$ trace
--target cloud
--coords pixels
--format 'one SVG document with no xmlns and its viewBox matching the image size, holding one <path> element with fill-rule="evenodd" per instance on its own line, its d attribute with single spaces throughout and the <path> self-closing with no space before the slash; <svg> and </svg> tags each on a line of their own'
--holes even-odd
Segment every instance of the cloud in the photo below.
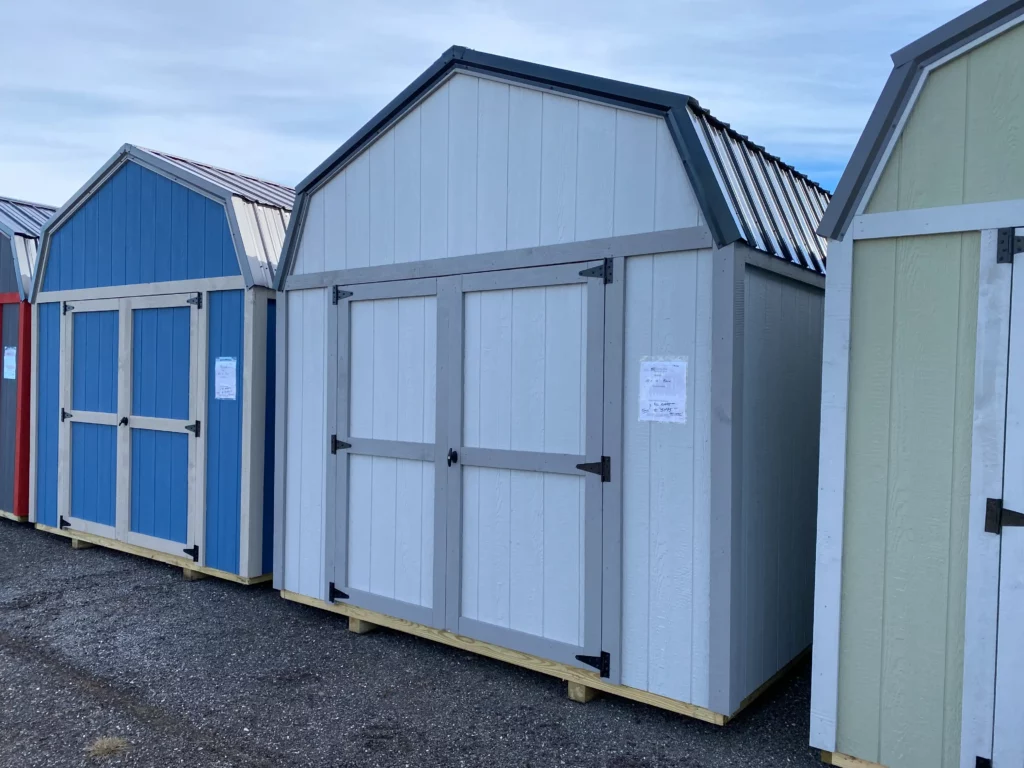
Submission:
<svg viewBox="0 0 1024 768">
<path fill-rule="evenodd" d="M 59 204 L 68 198 L 122 144 L 130 141 L 293 184 L 300 180 L 452 44 L 686 93 L 746 134 L 830 187 L 836 182 L 890 68 L 888 54 L 972 5 L 961 0 L 863 0 L 842 5 L 801 0 L 633 0 L 564 0 L 453 0 L 430 4 L 399 0 L 360 4 L 320 0 L 295 0 L 286 4 L 265 0 L 187 0 L 157 4 L 112 0 L 52 0 L 46 3 L 18 3 L 5 10 L 5 27 L 17 30 L 0 49 L 0 193 Z"/>
</svg>

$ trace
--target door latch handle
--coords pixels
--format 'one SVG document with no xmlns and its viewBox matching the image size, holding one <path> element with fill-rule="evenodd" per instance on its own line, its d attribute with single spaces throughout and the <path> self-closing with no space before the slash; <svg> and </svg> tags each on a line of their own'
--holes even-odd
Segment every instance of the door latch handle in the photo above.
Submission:
<svg viewBox="0 0 1024 768">
<path fill-rule="evenodd" d="M 119 426 L 127 426 L 129 422 L 128 418 L 129 417 L 125 416 L 121 418 L 119 422 Z"/>
<path fill-rule="evenodd" d="M 458 452 L 453 449 L 449 449 L 447 456 L 447 464 L 449 468 L 454 464 L 458 462 Z"/>
</svg>

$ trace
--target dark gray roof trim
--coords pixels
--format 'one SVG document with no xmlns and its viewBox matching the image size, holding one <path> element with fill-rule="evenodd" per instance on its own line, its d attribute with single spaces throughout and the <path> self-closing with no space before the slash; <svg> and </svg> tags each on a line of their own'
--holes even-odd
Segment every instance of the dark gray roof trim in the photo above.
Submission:
<svg viewBox="0 0 1024 768">
<path fill-rule="evenodd" d="M 1024 0 L 988 0 L 891 55 L 894 68 L 855 148 L 818 230 L 819 234 L 829 239 L 843 238 L 904 112 L 925 68 L 939 59 L 978 38 L 984 36 L 1024 11 Z"/>
<path fill-rule="evenodd" d="M 750 237 L 749 226 L 741 227 L 736 215 L 736 197 L 761 196 L 765 191 L 740 190 L 720 184 L 721 168 L 713 167 L 697 125 L 708 126 L 727 135 L 747 152 L 760 157 L 769 165 L 783 171 L 793 189 L 788 191 L 806 206 L 807 213 L 827 205 L 828 192 L 799 172 L 714 117 L 689 96 L 480 52 L 454 45 L 298 185 L 294 216 L 288 229 L 282 253 L 282 266 L 277 272 L 276 287 L 280 290 L 294 257 L 295 241 L 302 227 L 309 195 L 340 166 L 386 130 L 439 81 L 455 69 L 496 75 L 532 86 L 583 96 L 614 105 L 663 115 L 716 243 L 721 246 Z M 823 272 L 824 248 L 813 249 L 808 242 L 807 247 L 818 254 L 792 261 Z M 821 213 L 814 213 L 810 221 L 810 241 L 814 241 L 813 231 Z M 784 249 L 769 252 L 790 261 L 790 254 Z M 761 247 L 755 239 L 750 245 Z"/>
<path fill-rule="evenodd" d="M 10 237 L 17 235 L 32 238 L 38 238 L 45 223 L 57 209 L 50 206 L 23 201 L 11 198 L 0 197 L 0 231 Z"/>
<path fill-rule="evenodd" d="M 284 186 L 125 143 L 73 196 L 50 217 L 41 230 L 37 266 L 33 276 L 30 300 L 34 302 L 42 289 L 53 234 L 124 164 L 131 161 L 195 190 L 224 204 L 229 226 L 241 273 L 248 287 L 256 285 L 272 287 L 279 256 L 273 241 L 280 242 L 280 237 L 254 237 L 250 221 L 240 222 L 234 198 L 241 198 L 241 206 L 249 208 L 264 206 L 279 212 L 276 221 L 264 216 L 262 222 L 283 231 L 290 216 L 290 203 L 294 198 L 294 191 Z"/>
</svg>

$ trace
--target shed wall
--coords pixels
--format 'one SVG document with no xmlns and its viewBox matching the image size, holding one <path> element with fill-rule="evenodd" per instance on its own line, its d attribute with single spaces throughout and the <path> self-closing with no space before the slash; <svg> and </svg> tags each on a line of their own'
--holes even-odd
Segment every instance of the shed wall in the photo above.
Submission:
<svg viewBox="0 0 1024 768">
<path fill-rule="evenodd" d="M 17 267 L 14 251 L 14 244 L 12 240 L 4 235 L 0 233 L 0 293 L 16 293 L 19 291 L 17 278 L 15 271 Z"/>
<path fill-rule="evenodd" d="M 838 696 L 837 751 L 895 768 L 958 767 L 961 724 L 964 626 L 980 238 L 978 233 L 856 242 L 854 249 Z"/>
<path fill-rule="evenodd" d="M 709 707 L 710 541 L 710 447 L 712 254 L 711 250 L 630 258 L 626 260 L 625 308 L 622 605 L 622 684 Z M 641 360 L 657 355 L 688 360 L 688 411 L 686 424 L 642 422 L 637 419 Z"/>
<path fill-rule="evenodd" d="M 36 522 L 53 527 L 58 525 L 57 488 L 60 375 L 60 303 L 38 304 L 38 359 L 37 384 L 35 394 L 37 413 L 37 428 L 35 457 L 37 490 L 36 499 Z"/>
<path fill-rule="evenodd" d="M 732 634 L 736 645 L 731 678 L 733 708 L 811 644 L 813 628 L 813 600 L 824 295 L 821 290 L 748 265 L 745 276 L 742 450 L 742 503 L 738 518 L 737 581 L 733 586 L 739 621 Z"/>
<path fill-rule="evenodd" d="M 241 275 L 224 205 L 133 162 L 127 162 L 108 179 L 52 236 L 42 291 L 51 291 Z"/>
<path fill-rule="evenodd" d="M 1024 25 L 1020 25 L 934 70 L 927 79 L 866 208 L 867 214 L 962 204 L 1024 199 L 1024 154 L 1020 150 L 1020 139 L 1024 126 L 1024 100 L 1019 97 L 1024 90 Z"/>
<path fill-rule="evenodd" d="M 275 410 L 276 406 L 277 309 L 276 299 L 269 299 L 267 310 L 267 335 L 265 401 L 264 421 L 265 427 L 264 438 L 263 503 L 262 574 L 271 573 L 273 569 L 274 535 L 274 500 L 276 428 Z"/>
<path fill-rule="evenodd" d="M 703 219 L 664 119 L 539 90 L 460 73 L 448 80 L 383 134 L 310 199 L 293 271 L 294 275 L 497 251 L 700 225 Z"/>
<path fill-rule="evenodd" d="M 0 370 L 0 510 L 14 513 L 14 500 L 17 411 L 17 390 L 18 380 L 23 372 L 16 369 L 14 378 L 5 378 Z M 18 349 L 20 302 L 2 304 L 0 320 L 0 367 L 2 363 L 4 350 L 8 348 Z"/>
</svg>

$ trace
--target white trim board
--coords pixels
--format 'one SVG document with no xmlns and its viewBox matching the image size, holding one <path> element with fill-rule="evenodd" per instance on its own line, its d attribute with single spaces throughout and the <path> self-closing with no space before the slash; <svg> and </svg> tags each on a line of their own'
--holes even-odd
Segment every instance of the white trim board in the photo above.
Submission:
<svg viewBox="0 0 1024 768">
<path fill-rule="evenodd" d="M 109 298 L 113 299 L 142 297 L 166 294 L 183 294 L 207 291 L 211 292 L 231 290 L 246 290 L 245 277 L 235 276 L 149 283 L 129 284 L 114 286 L 60 291 L 38 292 L 34 303 L 47 303 L 59 301 L 91 300 Z"/>
<path fill-rule="evenodd" d="M 832 241 L 829 248 L 828 288 L 825 295 L 823 374 L 819 467 L 818 519 L 815 569 L 814 660 L 812 679 L 810 744 L 829 753 L 835 751 L 837 717 L 842 563 L 850 336 L 853 239 L 844 242 Z"/>
<path fill-rule="evenodd" d="M 1024 199 L 996 202 L 958 205 L 912 210 L 859 215 L 855 217 L 849 239 L 860 240 L 931 235 L 1024 226 Z"/>
</svg>

